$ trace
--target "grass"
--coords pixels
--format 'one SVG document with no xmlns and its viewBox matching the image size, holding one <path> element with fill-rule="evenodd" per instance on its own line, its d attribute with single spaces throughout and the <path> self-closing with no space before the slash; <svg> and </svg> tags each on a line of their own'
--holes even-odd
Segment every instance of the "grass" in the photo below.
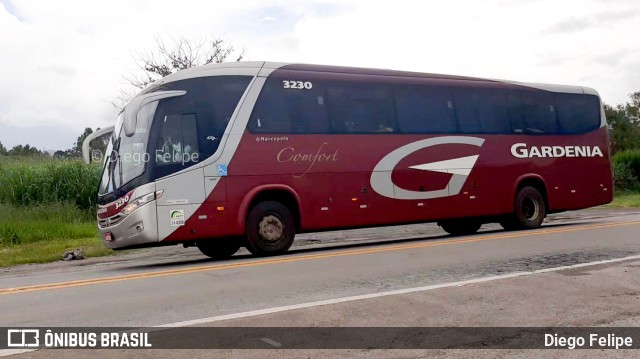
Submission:
<svg viewBox="0 0 640 359">
<path fill-rule="evenodd" d="M 95 216 L 92 211 L 81 210 L 70 203 L 56 203 L 52 204 L 29 207 L 19 207 L 7 205 L 0 205 L 0 267 L 29 263 L 42 263 L 60 260 L 65 251 L 79 248 L 83 249 L 86 257 L 102 256 L 113 254 L 112 250 L 105 248 L 99 239 Z"/>
<path fill-rule="evenodd" d="M 57 159 L 46 157 L 16 157 L 0 156 L 0 267 L 28 263 L 41 263 L 59 260 L 66 250 L 82 248 L 86 257 L 108 255 L 114 252 L 104 247 L 98 236 L 95 214 L 95 201 L 100 172 L 100 167 L 96 165 L 87 165 L 76 159 Z"/>
<path fill-rule="evenodd" d="M 0 156 L 0 203 L 10 204 L 16 206 L 30 206 L 69 202 L 82 209 L 94 209 L 97 188 L 101 169 L 98 165 L 87 165 L 79 160 L 71 159 L 66 160 L 49 158 L 29 158 Z"/>
<path fill-rule="evenodd" d="M 627 191 L 629 192 L 619 192 L 615 194 L 613 202 L 607 206 L 620 208 L 633 207 L 640 207 L 640 192 Z"/>
<path fill-rule="evenodd" d="M 94 257 L 110 255 L 114 254 L 115 252 L 105 247 L 96 236 L 91 238 L 67 239 L 60 239 L 16 245 L 0 245 L 0 267 L 6 267 L 20 264 L 43 263 L 51 262 L 60 260 L 65 251 L 80 248 L 84 250 L 85 257 Z"/>
<path fill-rule="evenodd" d="M 16 245 L 64 239 L 97 238 L 98 233 L 95 216 L 87 210 L 80 210 L 71 203 L 54 203 L 54 204 L 25 207 L 21 207 L 6 205 L 0 205 L 0 245 Z"/>
</svg>

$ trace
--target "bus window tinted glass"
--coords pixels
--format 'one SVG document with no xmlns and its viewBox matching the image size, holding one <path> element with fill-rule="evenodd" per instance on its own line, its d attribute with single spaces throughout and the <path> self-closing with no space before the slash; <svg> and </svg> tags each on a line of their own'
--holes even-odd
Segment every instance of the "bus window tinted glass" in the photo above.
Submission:
<svg viewBox="0 0 640 359">
<path fill-rule="evenodd" d="M 506 98 L 502 92 L 497 90 L 481 88 L 470 89 L 466 88 L 453 89 L 455 101 L 455 112 L 459 127 L 461 133 L 508 133 L 510 130 L 507 113 Z"/>
<path fill-rule="evenodd" d="M 320 83 L 306 81 L 308 88 L 293 88 L 287 85 L 289 81 L 276 78 L 269 78 L 264 86 L 253 111 L 248 124 L 249 131 L 253 133 L 319 134 L 329 132 L 329 124 L 326 106 L 326 100 Z"/>
<path fill-rule="evenodd" d="M 385 88 L 367 84 L 357 85 L 350 85 L 330 84 L 327 91 L 329 103 L 332 132 L 339 133 L 388 133 L 396 131 L 395 116 L 393 105 L 393 101 L 388 90 Z"/>
<path fill-rule="evenodd" d="M 166 115 L 194 114 L 197 120 L 197 140 L 200 151 L 200 159 L 202 160 L 213 154 L 217 149 L 223 134 L 230 121 L 231 117 L 251 79 L 249 76 L 215 76 L 196 78 L 169 83 L 160 87 L 158 91 L 179 90 L 186 90 L 187 94 L 161 102 L 162 113 L 159 114 L 161 119 Z"/>
<path fill-rule="evenodd" d="M 509 115 L 512 129 L 516 133 L 539 134 L 552 134 L 558 132 L 558 124 L 556 116 L 555 101 L 553 94 L 548 92 L 528 91 L 518 91 L 516 92 L 510 92 L 508 96 Z"/>
<path fill-rule="evenodd" d="M 419 86 L 409 86 L 400 88 L 395 91 L 395 96 L 397 109 L 398 123 L 401 132 L 406 133 L 453 133 L 458 131 L 454 116 L 452 96 L 447 88 Z"/>
<path fill-rule="evenodd" d="M 481 90 L 478 96 L 479 100 L 478 105 L 478 113 L 481 129 L 483 133 L 509 133 L 511 129 L 508 117 L 506 96 L 505 96 L 504 92 L 497 90 Z"/>
<path fill-rule="evenodd" d="M 156 159 L 154 168 L 149 176 L 153 179 L 167 175 L 193 165 L 197 162 L 204 160 L 215 152 L 230 121 L 231 117 L 251 79 L 249 76 L 216 76 L 195 78 L 168 83 L 157 89 L 158 91 L 177 90 L 187 91 L 185 95 L 160 100 L 155 114 L 150 137 L 150 155 Z"/>
<path fill-rule="evenodd" d="M 556 94 L 556 100 L 558 111 L 558 117 L 562 133 L 573 134 L 583 133 L 594 130 L 600 127 L 600 102 L 597 96 L 592 95 L 572 94 Z"/>
<path fill-rule="evenodd" d="M 453 89 L 455 102 L 455 111 L 461 134 L 462 133 L 478 133 L 482 132 L 481 129 L 480 120 L 478 110 L 478 106 L 480 102 L 479 95 L 477 90 L 463 89 Z"/>
<path fill-rule="evenodd" d="M 167 115 L 162 121 L 160 125 L 161 142 L 155 152 L 157 164 L 161 166 L 168 165 L 190 165 L 199 160 L 199 149 L 197 137 L 197 123 L 195 114 L 187 114 L 185 115 Z"/>
</svg>

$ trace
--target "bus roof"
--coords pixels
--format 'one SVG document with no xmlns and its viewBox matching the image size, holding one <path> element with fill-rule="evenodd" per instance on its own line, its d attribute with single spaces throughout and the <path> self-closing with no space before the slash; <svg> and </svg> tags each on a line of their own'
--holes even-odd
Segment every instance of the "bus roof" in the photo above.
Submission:
<svg viewBox="0 0 640 359">
<path fill-rule="evenodd" d="M 417 78 L 440 80 L 473 81 L 507 84 L 544 90 L 552 92 L 571 93 L 598 95 L 597 91 L 587 87 L 551 84 L 521 82 L 517 81 L 464 76 L 404 71 L 384 69 L 306 64 L 257 61 L 241 61 L 237 62 L 214 63 L 179 71 L 155 82 L 151 87 L 165 83 L 195 77 L 207 76 L 225 73 L 244 74 L 251 75 L 262 74 L 267 75 L 275 71 L 304 71 L 320 73 L 347 74 L 366 76 L 383 76 Z"/>
</svg>

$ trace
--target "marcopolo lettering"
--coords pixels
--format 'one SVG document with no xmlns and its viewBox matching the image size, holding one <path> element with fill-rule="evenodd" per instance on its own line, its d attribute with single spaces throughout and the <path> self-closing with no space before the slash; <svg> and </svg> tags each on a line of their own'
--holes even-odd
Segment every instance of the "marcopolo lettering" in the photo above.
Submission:
<svg viewBox="0 0 640 359">
<path fill-rule="evenodd" d="M 517 158 L 532 158 L 539 157 L 537 158 L 556 157 L 603 157 L 603 154 L 601 150 L 598 146 L 529 146 L 524 143 L 517 143 L 511 146 L 511 154 Z"/>
</svg>

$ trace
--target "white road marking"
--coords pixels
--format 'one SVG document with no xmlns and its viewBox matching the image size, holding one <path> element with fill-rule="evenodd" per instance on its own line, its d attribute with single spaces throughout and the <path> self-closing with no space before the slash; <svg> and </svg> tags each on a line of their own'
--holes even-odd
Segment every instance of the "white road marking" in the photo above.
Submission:
<svg viewBox="0 0 640 359">
<path fill-rule="evenodd" d="M 309 308 L 375 298 L 396 295 L 428 291 L 437 289 L 461 286 L 498 280 L 551 272 L 599 265 L 620 262 L 630 260 L 640 259 L 640 255 L 634 255 L 634 256 L 591 262 L 566 266 L 542 269 L 525 272 L 517 272 L 508 274 L 474 279 L 433 285 L 417 287 L 381 292 L 324 300 L 291 305 L 249 311 L 216 316 L 172 323 L 156 326 L 159 328 L 192 326 L 215 322 L 256 316 L 276 313 L 299 309 Z"/>
<path fill-rule="evenodd" d="M 566 266 L 556 267 L 524 272 L 517 272 L 509 274 L 440 284 L 395 290 L 333 299 L 263 309 L 230 314 L 172 323 L 152 327 L 155 328 L 170 328 L 192 326 L 215 322 L 283 312 L 298 309 L 310 308 L 320 306 L 329 305 L 388 296 L 420 292 L 444 288 L 455 287 L 498 280 L 559 271 L 564 270 L 573 269 L 640 259 L 640 255 L 635 255 L 626 257 L 585 263 Z M 39 349 L 4 349 L 0 351 L 0 357 L 30 352 L 38 350 Z M 259 338 L 263 341 L 275 347 L 281 347 L 281 344 L 269 338 Z"/>
</svg>

